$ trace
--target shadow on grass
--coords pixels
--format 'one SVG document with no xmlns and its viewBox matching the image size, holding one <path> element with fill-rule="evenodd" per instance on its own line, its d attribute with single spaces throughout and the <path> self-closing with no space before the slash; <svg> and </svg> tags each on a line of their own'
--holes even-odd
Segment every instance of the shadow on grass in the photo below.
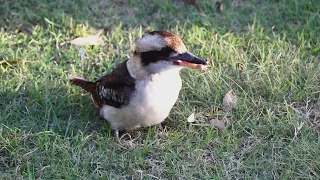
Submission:
<svg viewBox="0 0 320 180">
<path fill-rule="evenodd" d="M 0 96 L 1 101 L 0 106 L 1 113 L 0 120 L 1 126 L 10 125 L 9 129 L 14 127 L 24 131 L 30 131 L 34 133 L 46 131 L 52 131 L 64 137 L 73 136 L 69 133 L 77 132 L 79 129 L 86 134 L 90 134 L 94 131 L 105 134 L 106 133 L 110 135 L 111 132 L 109 126 L 106 121 L 99 116 L 98 109 L 94 107 L 89 97 L 86 98 L 77 93 L 69 95 L 67 91 L 66 85 L 56 86 L 61 83 L 54 80 L 42 82 L 40 81 L 34 82 L 30 79 L 24 79 L 23 82 L 19 83 L 19 87 L 15 89 L 8 89 L 1 93 Z"/>
</svg>

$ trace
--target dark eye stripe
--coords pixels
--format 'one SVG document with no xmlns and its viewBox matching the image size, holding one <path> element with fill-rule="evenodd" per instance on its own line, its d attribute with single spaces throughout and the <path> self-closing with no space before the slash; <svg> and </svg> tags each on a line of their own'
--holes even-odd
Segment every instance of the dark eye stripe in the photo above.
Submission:
<svg viewBox="0 0 320 180">
<path fill-rule="evenodd" d="M 166 60 L 172 52 L 176 52 L 171 48 L 169 47 L 165 47 L 160 50 L 156 51 L 141 52 L 140 55 L 141 61 L 143 66 L 146 66 L 150 64 L 150 63 L 154 63 L 160 60 Z"/>
</svg>

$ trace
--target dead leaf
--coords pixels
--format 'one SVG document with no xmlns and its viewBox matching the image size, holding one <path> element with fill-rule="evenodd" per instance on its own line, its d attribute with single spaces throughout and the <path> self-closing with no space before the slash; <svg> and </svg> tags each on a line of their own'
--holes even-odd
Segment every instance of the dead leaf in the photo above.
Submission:
<svg viewBox="0 0 320 180">
<path fill-rule="evenodd" d="M 7 65 L 23 64 L 29 63 L 33 63 L 36 61 L 25 61 L 21 60 L 23 61 L 11 60 L 6 60 L 4 61 L 0 61 L 0 65 L 6 66 Z"/>
<path fill-rule="evenodd" d="M 193 112 L 187 119 L 188 122 L 191 123 L 195 121 L 195 113 Z"/>
<path fill-rule="evenodd" d="M 237 100 L 236 96 L 232 93 L 232 90 L 231 90 L 227 93 L 226 94 L 223 99 L 223 107 L 227 109 L 235 108 L 237 104 Z"/>
<path fill-rule="evenodd" d="M 210 124 L 216 127 L 221 131 L 224 132 L 222 131 L 226 131 L 226 129 L 225 122 L 221 120 L 217 119 L 212 119 L 211 121 L 210 119 Z"/>
<path fill-rule="evenodd" d="M 99 37 L 94 35 L 93 37 L 92 35 L 90 36 L 77 38 L 73 40 L 69 41 L 70 44 L 78 46 L 93 45 L 102 45 L 104 44 L 103 40 Z"/>
<path fill-rule="evenodd" d="M 105 44 L 103 40 L 100 36 L 103 31 L 104 30 L 100 30 L 96 35 L 92 35 L 84 37 L 80 37 L 72 40 L 71 41 L 67 41 L 60 44 L 61 45 L 65 45 L 63 44 L 69 43 L 73 45 L 79 46 L 94 45 L 103 45 Z"/>
</svg>

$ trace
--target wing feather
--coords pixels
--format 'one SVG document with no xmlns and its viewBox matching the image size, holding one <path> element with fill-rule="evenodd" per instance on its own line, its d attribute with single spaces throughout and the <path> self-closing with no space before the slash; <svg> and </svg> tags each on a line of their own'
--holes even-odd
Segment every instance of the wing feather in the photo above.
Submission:
<svg viewBox="0 0 320 180">
<path fill-rule="evenodd" d="M 116 108 L 120 108 L 125 105 L 129 105 L 131 97 L 135 89 L 135 79 L 131 77 L 129 72 L 128 71 L 126 64 L 127 60 L 119 65 L 111 73 L 104 76 L 100 78 L 96 81 L 98 94 L 100 99 L 104 104 L 112 106 Z"/>
</svg>

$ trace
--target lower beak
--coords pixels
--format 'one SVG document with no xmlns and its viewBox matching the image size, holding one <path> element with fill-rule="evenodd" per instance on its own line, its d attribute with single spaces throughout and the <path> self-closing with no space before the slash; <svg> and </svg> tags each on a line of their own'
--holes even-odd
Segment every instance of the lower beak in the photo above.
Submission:
<svg viewBox="0 0 320 180">
<path fill-rule="evenodd" d="M 204 69 L 206 68 L 208 64 L 207 60 L 204 60 L 197 57 L 191 54 L 192 53 L 185 52 L 171 57 L 172 60 L 182 66 L 184 66 L 193 69 Z"/>
</svg>

